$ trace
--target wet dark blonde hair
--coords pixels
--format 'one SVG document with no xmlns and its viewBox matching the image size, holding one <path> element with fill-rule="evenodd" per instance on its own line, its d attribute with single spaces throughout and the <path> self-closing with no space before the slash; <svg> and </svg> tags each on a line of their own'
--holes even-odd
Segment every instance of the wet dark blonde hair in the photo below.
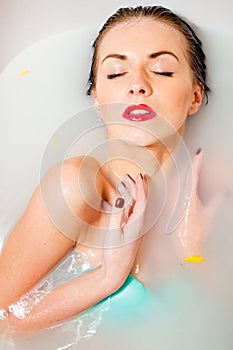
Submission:
<svg viewBox="0 0 233 350">
<path fill-rule="evenodd" d="M 86 94 L 90 96 L 92 91 L 95 86 L 96 81 L 97 61 L 98 48 L 101 41 L 105 34 L 112 28 L 118 24 L 136 19 L 147 18 L 164 23 L 172 27 L 182 33 L 187 43 L 187 50 L 186 48 L 188 62 L 195 82 L 202 88 L 205 94 L 208 103 L 208 91 L 210 90 L 206 82 L 206 58 L 202 48 L 202 43 L 191 26 L 185 19 L 172 12 L 171 10 L 160 6 L 139 6 L 135 7 L 128 7 L 119 9 L 105 22 L 93 44 L 93 49 L 94 49 L 88 82 L 89 86 Z"/>
</svg>

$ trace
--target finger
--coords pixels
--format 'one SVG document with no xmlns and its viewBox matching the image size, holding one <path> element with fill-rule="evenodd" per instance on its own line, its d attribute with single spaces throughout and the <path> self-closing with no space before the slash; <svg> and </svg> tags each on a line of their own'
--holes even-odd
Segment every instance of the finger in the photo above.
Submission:
<svg viewBox="0 0 233 350">
<path fill-rule="evenodd" d="M 124 229 L 124 238 L 125 242 L 131 242 L 137 239 L 142 235 L 143 231 L 143 227 L 144 217 L 146 206 L 146 195 L 144 186 L 143 181 L 140 175 L 137 175 L 136 180 L 136 201 L 132 212 Z"/>
<path fill-rule="evenodd" d="M 113 229 L 118 228 L 118 230 L 121 226 L 121 223 L 124 211 L 125 202 L 124 198 L 120 197 L 117 197 L 113 205 L 109 214 L 110 216 L 109 225 L 109 229 Z"/>
<path fill-rule="evenodd" d="M 134 200 L 136 200 L 136 184 L 132 177 L 129 175 L 128 175 L 125 177 L 124 178 L 123 182 L 125 183 L 131 194 Z"/>
<path fill-rule="evenodd" d="M 134 180 L 133 180 L 128 174 L 120 184 L 118 184 L 117 189 L 120 194 L 125 200 L 125 206 L 124 215 L 122 219 L 122 226 L 123 228 L 126 224 L 131 213 L 132 213 L 133 207 L 135 203 L 136 197 L 136 184 Z"/>
<path fill-rule="evenodd" d="M 125 207 L 129 206 L 131 205 L 133 200 L 134 200 L 132 193 L 131 187 L 130 186 L 127 182 L 123 181 L 117 185 L 117 190 L 121 197 L 124 198 L 125 202 Z"/>
<path fill-rule="evenodd" d="M 124 206 L 125 202 L 123 198 L 122 197 L 118 197 L 115 201 L 109 213 L 110 218 L 109 219 L 109 223 L 108 228 L 106 232 L 104 243 L 104 247 L 106 248 L 110 248 L 118 246 L 122 244 L 122 238 L 123 234 L 122 227 L 122 219 L 124 211 Z"/>
<path fill-rule="evenodd" d="M 135 204 L 133 208 L 132 214 L 130 216 L 128 223 L 132 222 L 134 220 L 139 217 L 144 213 L 146 206 L 146 196 L 144 184 L 141 176 L 138 174 L 136 177 L 135 181 L 136 183 L 136 199 Z"/>
<path fill-rule="evenodd" d="M 143 202 L 145 205 L 146 201 L 146 193 L 142 175 L 141 173 L 136 176 L 136 200 L 139 201 Z"/>
<path fill-rule="evenodd" d="M 195 156 L 194 157 L 192 164 L 192 176 L 193 188 L 193 192 L 194 196 L 198 196 L 199 199 L 198 192 L 199 184 L 201 168 L 203 157 L 203 153 L 202 149 L 198 149 Z"/>
</svg>

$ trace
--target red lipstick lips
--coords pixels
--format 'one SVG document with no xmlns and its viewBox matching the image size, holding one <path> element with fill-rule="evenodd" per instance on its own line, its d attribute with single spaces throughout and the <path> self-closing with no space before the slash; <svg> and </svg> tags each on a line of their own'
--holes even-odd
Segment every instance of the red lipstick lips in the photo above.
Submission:
<svg viewBox="0 0 233 350">
<path fill-rule="evenodd" d="M 153 109 L 148 106 L 144 104 L 141 104 L 137 105 L 132 105 L 126 108 L 122 115 L 124 119 L 126 119 L 132 121 L 137 121 L 135 122 L 142 121 L 146 121 L 152 119 L 156 117 L 156 113 L 153 110 Z"/>
</svg>

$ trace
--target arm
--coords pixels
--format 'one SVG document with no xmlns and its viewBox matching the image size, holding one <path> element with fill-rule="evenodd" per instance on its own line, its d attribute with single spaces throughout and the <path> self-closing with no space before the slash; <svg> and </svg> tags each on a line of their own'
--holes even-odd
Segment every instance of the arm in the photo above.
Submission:
<svg viewBox="0 0 233 350">
<path fill-rule="evenodd" d="M 0 308 L 4 309 L 17 300 L 28 291 L 44 276 L 62 259 L 75 243 L 73 239 L 67 235 L 64 235 L 56 223 L 56 219 L 51 220 L 51 211 L 49 206 L 53 208 L 57 216 L 60 220 L 59 224 L 69 227 L 69 219 L 63 213 L 63 199 L 67 202 L 74 213 L 82 212 L 85 208 L 85 204 L 77 188 L 77 176 L 82 159 L 77 158 L 65 162 L 61 165 L 57 165 L 50 170 L 42 180 L 40 184 L 36 189 L 32 197 L 24 214 L 11 233 L 4 246 L 0 258 Z M 83 228 L 78 220 L 72 229 L 78 232 Z M 62 170 L 62 194 L 64 198 L 62 198 L 59 188 L 61 181 L 61 168 Z"/>
<path fill-rule="evenodd" d="M 7 322 L 5 326 L 10 333 L 32 331 L 52 326 L 58 324 L 58 323 L 71 318 L 108 296 L 112 291 L 112 286 L 107 281 L 105 277 L 105 269 L 101 266 L 94 270 L 78 277 L 69 282 L 58 287 L 51 291 L 46 297 L 33 307 L 32 311 L 22 319 L 18 318 L 13 314 L 9 312 Z"/>
<path fill-rule="evenodd" d="M 24 294 L 30 289 L 49 271 L 55 266 L 74 244 L 74 242 L 63 235 L 52 223 L 45 209 L 40 191 L 40 186 L 38 186 L 33 195 L 24 214 L 11 233 L 4 246 L 0 258 L 0 308 L 5 308 Z"/>
<path fill-rule="evenodd" d="M 120 247 L 115 248 L 110 245 L 104 252 L 102 262 L 96 270 L 89 272 L 75 279 L 68 283 L 56 288 L 39 303 L 32 310 L 23 320 L 18 318 L 12 314 L 9 315 L 7 325 L 10 330 L 18 330 L 25 331 L 38 329 L 50 326 L 72 317 L 117 290 L 124 282 L 130 272 L 137 249 L 138 244 L 135 240 L 132 242 L 127 242 Z M 133 212 L 130 216 L 129 223 L 133 221 L 133 217 L 137 217 L 139 213 L 143 215 L 145 204 L 144 188 L 141 180 L 139 179 L 137 185 L 138 199 L 134 205 Z M 122 234 L 120 227 L 121 213 L 112 213 L 109 225 L 118 229 L 118 233 Z M 126 227 L 128 236 L 130 229 Z M 137 229 L 141 230 L 141 226 Z"/>
<path fill-rule="evenodd" d="M 203 154 L 200 150 L 194 157 L 192 164 L 192 168 L 190 169 L 192 178 L 192 192 L 191 196 L 187 202 L 185 207 L 184 216 L 177 230 L 172 235 L 176 250 L 181 262 L 181 263 L 188 262 L 202 262 L 204 259 L 202 250 L 204 241 L 207 235 L 216 210 L 220 203 L 223 193 L 221 192 L 215 194 L 209 202 L 204 205 L 200 199 L 199 194 L 199 183 Z"/>
</svg>

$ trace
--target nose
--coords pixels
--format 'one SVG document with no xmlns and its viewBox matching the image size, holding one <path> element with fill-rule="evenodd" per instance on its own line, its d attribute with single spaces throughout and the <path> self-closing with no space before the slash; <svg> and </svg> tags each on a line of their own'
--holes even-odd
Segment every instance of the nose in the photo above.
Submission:
<svg viewBox="0 0 233 350">
<path fill-rule="evenodd" d="M 152 93 L 152 87 L 148 79 L 145 74 L 141 73 L 137 73 L 139 74 L 133 76 L 130 82 L 128 89 L 128 93 L 129 95 L 150 96 Z"/>
</svg>

